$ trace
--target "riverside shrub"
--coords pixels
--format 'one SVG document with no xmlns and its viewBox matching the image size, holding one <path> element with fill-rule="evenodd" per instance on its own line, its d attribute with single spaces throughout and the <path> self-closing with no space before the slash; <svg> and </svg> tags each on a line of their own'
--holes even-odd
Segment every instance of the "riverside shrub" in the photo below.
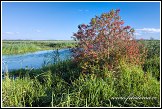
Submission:
<svg viewBox="0 0 162 109">
<path fill-rule="evenodd" d="M 76 42 L 77 40 L 77 46 L 71 51 L 73 51 L 73 55 L 74 61 L 80 64 L 83 70 L 83 72 L 94 73 L 94 68 L 97 69 L 101 70 L 105 68 L 105 67 L 111 70 L 116 69 L 119 64 L 120 60 L 130 63 L 128 64 L 138 65 L 142 65 L 145 59 L 146 55 L 146 50 L 143 45 L 137 42 L 133 36 L 134 30 L 134 29 L 129 26 L 124 26 L 124 22 L 119 15 L 120 9 L 116 9 L 118 10 L 112 10 L 109 12 L 101 14 L 101 16 L 97 16 L 91 19 L 89 25 L 83 24 L 79 25 L 78 28 L 78 32 L 74 33 L 73 37 Z"/>
</svg>

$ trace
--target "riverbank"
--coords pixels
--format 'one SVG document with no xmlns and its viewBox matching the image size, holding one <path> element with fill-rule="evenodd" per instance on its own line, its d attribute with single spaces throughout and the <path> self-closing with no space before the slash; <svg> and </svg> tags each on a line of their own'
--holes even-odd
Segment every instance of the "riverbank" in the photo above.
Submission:
<svg viewBox="0 0 162 109">
<path fill-rule="evenodd" d="M 75 46 L 75 42 L 71 40 L 57 40 L 59 41 L 53 40 L 35 40 L 37 41 L 33 40 L 3 40 L 2 43 L 2 53 L 3 55 L 10 54 L 22 54 L 32 52 L 44 50 L 54 50 L 58 49 L 71 48 Z"/>
</svg>

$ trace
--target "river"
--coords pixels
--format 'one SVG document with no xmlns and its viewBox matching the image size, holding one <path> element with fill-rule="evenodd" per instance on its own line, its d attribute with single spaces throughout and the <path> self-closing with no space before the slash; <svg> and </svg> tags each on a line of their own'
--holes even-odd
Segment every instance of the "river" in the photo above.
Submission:
<svg viewBox="0 0 162 109">
<path fill-rule="evenodd" d="M 65 60 L 71 58 L 71 53 L 69 49 L 59 49 L 61 50 L 56 51 L 58 50 L 51 50 L 39 51 L 31 53 L 22 54 L 14 55 L 2 55 L 2 72 L 4 72 L 8 70 L 8 71 L 17 70 L 22 68 L 27 69 L 31 69 L 35 68 L 33 69 L 41 68 L 42 66 L 46 66 L 50 64 L 52 64 L 59 61 Z"/>
</svg>

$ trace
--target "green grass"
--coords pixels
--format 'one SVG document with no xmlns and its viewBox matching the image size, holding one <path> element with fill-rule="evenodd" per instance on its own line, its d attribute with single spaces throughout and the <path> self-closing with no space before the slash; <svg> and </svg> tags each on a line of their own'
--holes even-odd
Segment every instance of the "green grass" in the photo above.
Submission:
<svg viewBox="0 0 162 109">
<path fill-rule="evenodd" d="M 68 48 L 74 47 L 75 45 L 74 41 L 47 41 L 49 40 L 45 41 L 37 41 L 23 40 L 25 41 L 21 40 L 23 41 L 17 40 L 15 41 L 11 40 L 7 41 L 9 40 L 5 40 L 3 41 L 2 42 L 2 54 L 21 54 L 25 53 L 38 51 L 43 50 L 57 49 Z"/>
<path fill-rule="evenodd" d="M 20 107 L 31 106 L 33 105 L 33 101 L 37 102 L 40 97 L 46 96 L 45 90 L 43 86 L 35 79 L 36 80 L 31 80 L 30 78 L 26 77 L 24 78 L 18 78 L 14 80 L 13 79 L 5 78 L 5 79 L 2 84 L 3 86 L 3 97 L 2 95 L 3 100 L 2 103 L 3 101 L 3 106 L 12 107 Z"/>
<path fill-rule="evenodd" d="M 35 106 L 33 107 L 41 106 L 52 107 L 50 106 L 63 107 L 101 107 L 99 106 L 106 107 L 118 107 L 122 106 L 123 107 L 127 106 L 148 107 L 154 107 L 160 106 L 160 82 L 153 77 L 149 73 L 144 75 L 142 68 L 137 67 L 133 66 L 129 66 L 123 62 L 118 71 L 112 72 L 105 69 L 104 72 L 110 76 L 106 77 L 98 77 L 94 74 L 89 74 L 85 75 L 81 74 L 80 66 L 78 66 L 70 60 L 61 62 L 44 68 L 30 71 L 26 70 L 21 70 L 14 72 L 9 73 L 19 76 L 13 80 L 11 74 L 9 79 L 7 76 L 2 83 L 2 95 L 3 93 L 2 100 L 3 100 L 2 105 L 5 107 L 16 106 L 14 107 Z M 116 97 L 141 97 L 141 99 L 113 99 Z M 142 97 L 153 97 L 149 99 L 142 99 Z"/>
</svg>

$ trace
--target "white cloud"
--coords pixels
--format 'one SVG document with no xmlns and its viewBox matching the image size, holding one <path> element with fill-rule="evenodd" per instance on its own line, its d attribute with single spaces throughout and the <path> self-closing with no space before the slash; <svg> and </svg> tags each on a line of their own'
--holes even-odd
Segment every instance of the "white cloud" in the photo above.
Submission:
<svg viewBox="0 0 162 109">
<path fill-rule="evenodd" d="M 80 9 L 77 11 L 82 12 L 88 12 L 90 10 L 85 9 L 85 10 Z"/>
<path fill-rule="evenodd" d="M 3 34 L 13 35 L 15 33 L 13 32 L 4 32 Z"/>
<path fill-rule="evenodd" d="M 140 29 L 135 29 L 135 33 L 134 34 L 137 39 L 143 38 L 144 39 L 150 39 L 150 37 L 154 37 L 156 39 L 161 39 L 159 38 L 160 34 L 160 31 L 161 33 L 160 29 L 156 28 L 138 28 Z"/>
<path fill-rule="evenodd" d="M 134 35 L 138 36 L 143 35 L 141 33 L 135 32 Z"/>
<path fill-rule="evenodd" d="M 2 33 L 2 37 L 3 41 L 5 39 L 12 39 L 16 37 L 16 38 L 19 37 L 20 32 L 4 32 Z"/>
<path fill-rule="evenodd" d="M 159 33 L 160 31 L 160 29 L 152 28 L 144 28 L 140 29 L 135 29 L 135 30 L 148 33 Z"/>
<path fill-rule="evenodd" d="M 21 32 L 3 32 L 4 35 L 12 35 L 19 34 Z"/>
</svg>

